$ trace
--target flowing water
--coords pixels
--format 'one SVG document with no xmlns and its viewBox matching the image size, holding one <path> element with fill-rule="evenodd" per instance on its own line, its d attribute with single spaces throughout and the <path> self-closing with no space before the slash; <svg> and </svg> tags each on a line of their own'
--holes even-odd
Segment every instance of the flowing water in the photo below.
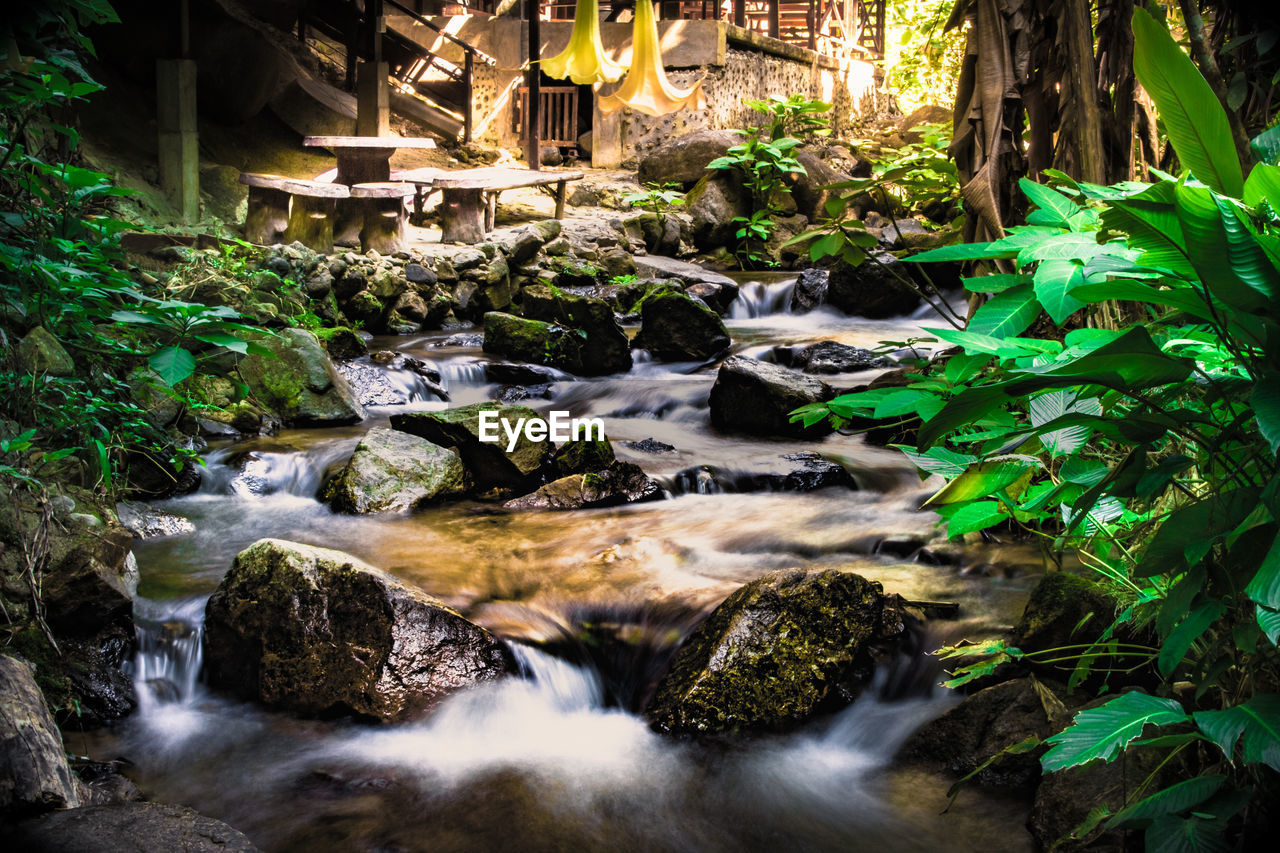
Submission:
<svg viewBox="0 0 1280 853">
<path fill-rule="evenodd" d="M 955 701 L 935 686 L 939 672 L 932 659 L 902 656 L 854 706 L 792 734 L 708 743 L 678 741 L 652 734 L 637 711 L 680 639 L 733 588 L 768 571 L 793 566 L 854 570 L 911 599 L 960 602 L 962 619 L 932 624 L 925 646 L 995 630 L 1014 621 L 1039 563 L 1017 549 L 969 553 L 961 567 L 912 561 L 913 543 L 931 538 L 935 518 L 916 509 L 929 490 L 898 455 L 837 434 L 817 443 L 723 435 L 710 428 L 706 406 L 715 364 L 662 364 L 642 359 L 625 375 L 553 382 L 522 404 L 603 419 L 619 458 L 639 464 L 669 492 L 666 500 L 621 508 L 564 513 L 512 512 L 468 501 L 409 514 L 361 517 L 335 515 L 314 499 L 326 468 L 343 461 L 364 432 L 405 408 L 428 410 L 492 399 L 502 390 L 485 379 L 485 355 L 442 334 L 374 341 L 426 363 L 439 374 L 449 404 L 399 366 L 381 368 L 402 399 L 352 428 L 293 431 L 211 450 L 201 490 L 157 507 L 192 520 L 194 533 L 140 542 L 139 649 L 131 668 L 142 698 L 139 712 L 114 731 L 78 742 L 97 756 L 129 759 L 131 776 L 152 799 L 180 802 L 237 826 L 265 850 L 532 851 L 565 849 L 643 851 L 1026 849 L 1017 805 L 993 801 L 943 817 L 945 781 L 887 768 L 894 750 L 911 731 Z M 199 684 L 200 634 L 204 603 L 240 549 L 267 535 L 345 550 L 441 598 L 510 641 L 523 675 L 451 696 L 422 721 L 396 726 L 300 719 L 228 700 Z M 865 347 L 915 336 L 928 317 L 873 322 L 823 312 L 787 314 L 792 278 L 744 280 L 742 300 L 727 320 L 737 354 L 770 358 L 772 346 L 828 339 Z M 725 487 L 786 454 L 814 449 L 846 466 L 859 486 L 806 493 L 744 492 Z M 841 388 L 866 382 L 875 371 L 824 378 Z M 586 625 L 612 627 L 594 643 L 580 642 Z"/>
</svg>

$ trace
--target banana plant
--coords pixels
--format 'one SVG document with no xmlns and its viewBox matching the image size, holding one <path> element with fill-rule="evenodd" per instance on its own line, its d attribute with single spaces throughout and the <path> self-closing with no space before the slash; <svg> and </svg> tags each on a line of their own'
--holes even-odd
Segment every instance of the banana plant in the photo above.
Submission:
<svg viewBox="0 0 1280 853">
<path fill-rule="evenodd" d="M 541 61 L 543 72 L 554 78 L 571 80 L 574 84 L 584 85 L 605 82 L 615 82 L 622 77 L 625 67 L 611 60 L 605 55 L 600 36 L 598 0 L 577 0 L 573 29 L 567 47 L 559 55 Z"/>
<path fill-rule="evenodd" d="M 707 106 L 701 80 L 686 89 L 676 88 L 667 77 L 663 63 L 652 0 L 636 0 L 634 13 L 632 65 L 625 80 L 615 93 L 600 98 L 598 103 L 601 111 L 608 114 L 625 106 L 644 114 L 657 117 L 685 109 L 702 109 Z"/>
</svg>

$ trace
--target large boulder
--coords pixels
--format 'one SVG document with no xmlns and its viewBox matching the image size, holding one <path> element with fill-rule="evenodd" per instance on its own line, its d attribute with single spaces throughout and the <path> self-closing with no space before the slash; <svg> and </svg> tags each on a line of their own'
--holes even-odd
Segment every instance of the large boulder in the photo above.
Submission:
<svg viewBox="0 0 1280 853">
<path fill-rule="evenodd" d="M 712 358 L 727 350 L 731 342 L 728 332 L 719 315 L 702 301 L 673 290 L 657 292 L 645 298 L 641 306 L 642 325 L 633 345 L 647 350 L 659 361 L 700 361 Z"/>
<path fill-rule="evenodd" d="M 628 371 L 632 363 L 628 338 L 616 321 L 612 309 L 603 299 L 560 291 L 545 285 L 531 285 L 522 290 L 521 299 L 525 317 L 581 330 L 585 335 L 580 351 L 581 366 L 578 372 L 584 375 L 602 375 Z"/>
<path fill-rule="evenodd" d="M 503 420 L 514 430 L 521 420 L 541 419 L 541 415 L 528 407 L 495 403 L 479 403 L 435 412 L 417 412 L 397 414 L 391 417 L 392 428 L 420 437 L 442 447 L 455 449 L 473 478 L 477 490 L 484 492 L 492 490 L 507 496 L 526 493 L 541 484 L 552 467 L 554 445 L 549 439 L 531 440 L 522 428 L 512 449 L 508 451 L 509 439 L 501 424 Z M 492 411 L 496 416 L 498 442 L 481 439 L 481 414 Z"/>
<path fill-rule="evenodd" d="M 258 401 L 278 414 L 283 424 L 288 427 L 349 424 L 363 420 L 365 411 L 313 333 L 302 329 L 281 329 L 277 335 L 256 335 L 255 342 L 266 348 L 270 354 L 249 354 L 237 365 L 240 376 Z"/>
<path fill-rule="evenodd" d="M 752 458 L 741 467 L 730 468 L 718 466 L 704 465 L 684 469 L 674 476 L 673 491 L 684 493 L 808 492 L 830 487 L 857 488 L 856 483 L 844 467 L 810 450 L 772 458 Z"/>
<path fill-rule="evenodd" d="M 258 849 L 241 833 L 225 823 L 203 815 L 187 807 L 162 803 L 127 802 L 111 805 L 95 805 L 55 812 L 18 825 L 7 839 L 17 850 L 40 851 L 44 853 L 82 853 L 86 851 L 147 853 L 258 853 Z"/>
<path fill-rule="evenodd" d="M 639 162 L 638 178 L 641 183 L 668 183 L 689 184 L 698 181 L 705 175 L 708 163 L 715 159 L 726 155 L 729 149 L 744 142 L 743 136 L 730 130 L 701 130 L 686 134 L 670 141 L 653 150 Z"/>
<path fill-rule="evenodd" d="M 750 195 L 737 175 L 727 170 L 718 170 L 705 176 L 686 194 L 685 209 L 692 218 L 693 237 L 697 247 L 704 251 L 724 247 L 732 248 L 737 245 L 736 231 L 739 226 L 733 221 L 735 217 L 749 217 L 753 209 Z"/>
<path fill-rule="evenodd" d="M 910 313 L 921 304 L 919 293 L 904 281 L 912 278 L 905 264 L 887 252 L 877 252 L 855 268 L 841 260 L 831 267 L 827 286 L 825 303 L 847 314 L 876 319 L 898 316 Z"/>
<path fill-rule="evenodd" d="M 736 590 L 690 636 L 675 655 L 645 713 L 658 730 L 681 733 L 790 729 L 823 710 L 839 708 L 854 699 L 873 670 L 871 647 L 878 642 L 893 640 L 906 629 L 895 601 L 886 598 L 879 583 L 836 570 L 813 572 L 790 570 L 771 573 Z"/>
<path fill-rule="evenodd" d="M 831 374 L 889 367 L 895 365 L 892 360 L 868 350 L 851 346 L 834 341 L 827 340 L 800 347 L 777 347 L 774 351 L 778 363 L 813 374 Z"/>
<path fill-rule="evenodd" d="M 548 509 L 563 510 L 602 507 L 660 499 L 663 492 L 656 482 L 647 476 L 640 467 L 631 463 L 616 462 L 601 470 L 568 475 L 542 486 L 532 493 L 506 502 L 504 506 L 511 509 Z"/>
<path fill-rule="evenodd" d="M 483 351 L 520 361 L 549 366 L 574 373 L 580 372 L 583 368 L 582 350 L 585 336 L 579 331 L 544 321 L 531 320 L 500 312 L 485 313 L 483 320 L 484 330 Z"/>
<path fill-rule="evenodd" d="M 825 303 L 829 282 L 829 271 L 825 269 L 806 269 L 799 273 L 796 284 L 792 291 L 790 306 L 790 310 L 794 312 L 807 312 Z"/>
<path fill-rule="evenodd" d="M 358 514 L 418 508 L 436 501 L 465 494 L 470 485 L 468 473 L 458 453 L 411 434 L 393 429 L 377 428 L 369 431 L 356 447 L 351 457 L 335 478 L 325 486 L 323 498 L 337 511 Z"/>
<path fill-rule="evenodd" d="M 826 420 L 808 427 L 789 419 L 791 412 L 802 406 L 831 399 L 835 392 L 830 386 L 818 379 L 777 365 L 742 356 L 732 356 L 722 363 L 709 397 L 711 422 L 719 429 L 757 434 L 814 438 L 828 434 L 833 430 Z"/>
<path fill-rule="evenodd" d="M 210 683 L 243 697 L 304 714 L 327 715 L 349 714 L 382 720 L 400 720 L 416 714 L 452 690 L 499 678 L 510 669 L 509 653 L 497 639 L 444 604 L 343 552 L 265 538 L 241 552 L 207 604 L 204 637 L 206 667 Z"/>
<path fill-rule="evenodd" d="M 6 655 L 0 655 L 0 817 L 13 818 L 59 808 L 73 808 L 81 805 L 82 791 L 68 764 L 60 733 L 50 714 L 44 698 L 27 663 Z"/>
<path fill-rule="evenodd" d="M 838 183 L 852 180 L 852 176 L 834 167 L 811 150 L 802 147 L 794 150 L 796 160 L 804 167 L 805 171 L 790 174 L 787 179 L 790 190 L 799 212 L 809 220 L 814 222 L 829 217 L 825 206 L 832 193 L 827 187 Z"/>
<path fill-rule="evenodd" d="M 24 372 L 43 376 L 66 377 L 74 375 L 75 363 L 57 338 L 41 326 L 37 326 L 21 339 L 18 346 L 18 360 L 20 369 Z"/>
</svg>

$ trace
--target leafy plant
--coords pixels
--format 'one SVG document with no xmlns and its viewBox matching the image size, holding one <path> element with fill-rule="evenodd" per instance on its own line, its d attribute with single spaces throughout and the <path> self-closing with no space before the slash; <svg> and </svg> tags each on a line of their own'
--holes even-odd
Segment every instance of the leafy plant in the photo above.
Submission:
<svg viewBox="0 0 1280 853">
<path fill-rule="evenodd" d="M 777 214 L 782 196 L 790 194 L 790 190 L 783 177 L 790 173 L 807 174 L 805 167 L 794 157 L 793 150 L 802 144 L 800 140 L 790 137 L 766 139 L 763 127 L 752 131 L 734 131 L 748 137 L 743 144 L 731 147 L 726 155 L 712 160 L 708 165 L 709 169 L 736 170 L 751 198 L 752 212 L 750 217 L 738 217 L 733 220 L 743 225 L 737 231 L 738 244 L 735 252 L 743 269 L 764 257 L 763 246 L 771 236 L 774 224 L 770 217 Z"/>
<path fill-rule="evenodd" d="M 1145 661 L 1165 680 L 1155 695 L 1129 690 L 1076 715 L 1072 725 L 1052 738 L 1041 762 L 1046 773 L 1114 757 L 1129 748 L 1156 752 L 1156 768 L 1114 813 L 1099 808 L 1086 828 L 1142 828 L 1150 850 L 1222 849 L 1232 820 L 1274 793 L 1280 767 L 1280 618 L 1280 302 L 1280 163 L 1263 139 L 1252 147 L 1263 155 L 1256 164 L 1239 163 L 1226 120 L 1211 90 L 1161 25 L 1141 9 L 1133 18 L 1137 77 L 1154 100 L 1187 174 L 1155 174 L 1157 182 L 1098 186 L 1049 171 L 1046 184 L 1019 184 L 1034 209 L 1027 223 L 994 242 L 946 247 L 915 256 L 912 261 L 969 261 L 984 268 L 964 285 L 988 297 L 962 330 L 928 330 L 957 351 L 910 374 L 905 386 L 852 393 L 796 411 L 796 419 L 860 426 L 891 419 L 916 439 L 897 446 L 923 472 L 940 475 L 946 482 L 929 500 L 953 536 L 1004 529 L 1032 536 L 1059 565 L 1069 549 L 1107 581 L 1119 601 L 1116 621 L 1094 644 L 1061 655 L 1075 664 L 1074 686 L 1095 669 L 1112 692 L 1125 686 L 1121 659 Z M 947 655 L 977 659 L 956 673 L 964 681 L 1022 653 L 1001 643 L 947 651 Z M 1113 642 L 1120 626 L 1156 637 L 1150 648 Z M 1108 329 L 1116 302 L 1129 306 L 1142 322 Z M 1045 338 L 1025 335 L 1043 313 L 1059 330 Z"/>
<path fill-rule="evenodd" d="M 771 95 L 765 100 L 744 100 L 745 105 L 755 111 L 765 114 L 768 121 L 757 129 L 758 135 L 771 141 L 792 137 L 807 140 L 831 135 L 830 120 L 824 115 L 831 110 L 833 104 L 807 98 L 797 93 L 789 96 Z"/>
<path fill-rule="evenodd" d="M 661 183 L 645 182 L 643 191 L 623 196 L 622 201 L 633 207 L 640 207 L 658 216 L 661 220 L 671 208 L 683 205 L 685 201 L 683 193 L 678 190 L 679 184 L 668 182 Z"/>
</svg>

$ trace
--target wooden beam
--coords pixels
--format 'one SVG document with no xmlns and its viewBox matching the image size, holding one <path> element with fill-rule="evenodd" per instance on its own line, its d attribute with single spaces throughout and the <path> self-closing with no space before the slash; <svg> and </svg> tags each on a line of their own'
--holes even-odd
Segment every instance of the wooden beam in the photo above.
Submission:
<svg viewBox="0 0 1280 853">
<path fill-rule="evenodd" d="M 737 26 L 742 27 L 746 27 L 746 0 L 733 0 L 733 23 Z"/>
<path fill-rule="evenodd" d="M 540 0 L 528 0 L 528 52 L 529 62 L 526 74 L 526 87 L 528 91 L 528 105 L 524 118 L 526 134 L 525 152 L 528 168 L 535 170 L 540 168 L 540 61 Z M 462 201 L 464 206 L 471 203 L 470 198 Z"/>
<path fill-rule="evenodd" d="M 780 36 L 780 27 L 779 14 L 780 0 L 768 0 L 768 35 L 777 40 Z"/>
</svg>

